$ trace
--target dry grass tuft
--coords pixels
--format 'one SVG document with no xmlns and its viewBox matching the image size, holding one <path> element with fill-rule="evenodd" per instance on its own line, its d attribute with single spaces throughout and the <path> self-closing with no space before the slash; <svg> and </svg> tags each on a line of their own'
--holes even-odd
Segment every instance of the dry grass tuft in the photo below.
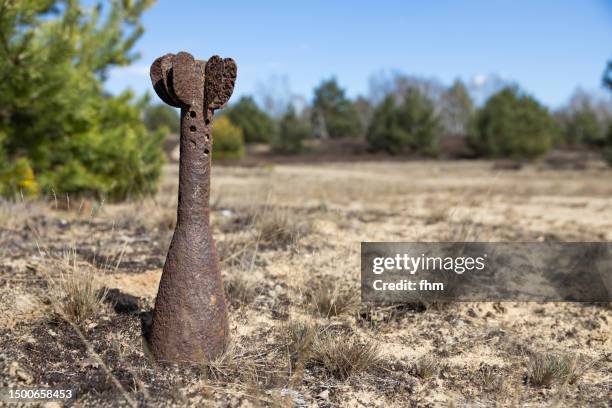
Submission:
<svg viewBox="0 0 612 408">
<path fill-rule="evenodd" d="M 317 326 L 311 321 L 294 320 L 287 323 L 283 330 L 283 346 L 286 348 L 289 362 L 290 384 L 297 385 L 303 381 L 306 366 L 313 352 L 313 347 L 319 332 Z"/>
<path fill-rule="evenodd" d="M 224 282 L 226 297 L 231 304 L 236 307 L 244 306 L 248 305 L 254 301 L 258 294 L 256 288 L 252 285 L 254 284 L 238 274 L 224 278 Z"/>
<path fill-rule="evenodd" d="M 34 201 L 11 201 L 0 198 L 0 229 L 20 230 L 33 221 L 31 219 L 44 215 L 48 210 L 42 202 Z"/>
<path fill-rule="evenodd" d="M 486 364 L 482 364 L 479 368 L 477 373 L 477 377 L 481 385 L 482 390 L 489 393 L 500 393 L 504 388 L 504 376 L 500 375 L 498 367 L 492 366 Z"/>
<path fill-rule="evenodd" d="M 532 353 L 527 365 L 527 380 L 529 384 L 539 387 L 546 387 L 555 382 L 566 383 L 574 383 L 582 373 L 577 363 L 577 359 L 568 355 L 552 353 Z"/>
<path fill-rule="evenodd" d="M 120 228 L 133 228 L 138 230 L 167 232 L 174 229 L 176 222 L 176 214 L 175 203 L 171 201 L 171 206 L 154 199 L 141 199 L 133 203 L 125 204 L 118 207 L 122 210 L 115 215 L 117 224 Z"/>
<path fill-rule="evenodd" d="M 248 350 L 234 343 L 230 343 L 224 353 L 216 359 L 202 364 L 200 367 L 202 373 L 207 379 L 224 385 L 225 386 L 231 383 L 236 384 L 251 385 L 266 386 L 274 382 L 279 374 L 275 369 L 268 364 L 266 357 L 268 353 L 265 351 L 258 351 Z"/>
<path fill-rule="evenodd" d="M 241 236 L 243 237 L 234 237 L 217 242 L 217 252 L 219 257 L 219 261 L 224 267 L 224 269 L 231 268 L 244 271 L 245 272 L 252 272 L 252 269 L 259 257 L 259 250 L 257 242 L 247 237 Z"/>
<path fill-rule="evenodd" d="M 318 315 L 326 318 L 350 313 L 356 310 L 359 304 L 356 293 L 349 291 L 341 291 L 336 288 L 320 286 L 308 294 L 313 311 Z"/>
<path fill-rule="evenodd" d="M 286 346 L 290 354 L 294 357 L 300 358 L 310 353 L 317 336 L 317 327 L 311 322 L 306 322 L 299 320 L 288 322 L 286 329 Z"/>
<path fill-rule="evenodd" d="M 253 217 L 255 226 L 258 234 L 258 241 L 262 247 L 273 249 L 292 247 L 297 244 L 301 238 L 311 233 L 312 229 L 311 223 L 304 219 L 289 208 L 281 208 L 265 207 L 261 212 Z"/>
<path fill-rule="evenodd" d="M 77 261 L 76 251 L 71 250 L 64 253 L 62 258 L 52 260 L 50 268 L 55 269 L 45 271 L 49 285 L 49 296 L 54 312 L 63 318 L 79 326 L 88 319 L 94 317 L 102 310 L 106 293 L 99 281 L 100 271 L 92 266 Z"/>
<path fill-rule="evenodd" d="M 359 342 L 353 338 L 346 336 L 342 336 L 339 338 L 335 336 L 324 336 L 316 339 L 313 346 L 312 362 L 321 366 L 331 375 L 340 380 L 345 380 L 352 376 L 373 369 L 381 363 L 381 359 L 379 347 L 377 344 L 371 341 Z"/>
<path fill-rule="evenodd" d="M 413 373 L 418 377 L 422 379 L 426 379 L 431 378 L 437 376 L 439 369 L 439 365 L 438 361 L 434 357 L 428 356 L 423 356 L 417 360 L 413 367 Z"/>
<path fill-rule="evenodd" d="M 426 225 L 437 224 L 445 221 L 450 217 L 451 207 L 438 204 L 431 206 L 428 213 L 426 216 L 424 221 Z"/>
</svg>

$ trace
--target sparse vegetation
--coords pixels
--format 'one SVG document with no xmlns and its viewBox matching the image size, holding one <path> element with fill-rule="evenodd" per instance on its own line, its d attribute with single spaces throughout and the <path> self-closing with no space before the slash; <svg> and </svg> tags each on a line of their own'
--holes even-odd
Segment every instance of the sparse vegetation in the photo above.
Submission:
<svg viewBox="0 0 612 408">
<path fill-rule="evenodd" d="M 314 342 L 312 361 L 317 364 L 321 365 L 330 375 L 340 380 L 345 380 L 350 377 L 372 369 L 379 365 L 382 361 L 378 345 L 372 341 L 361 342 L 351 337 L 339 337 L 328 335 L 322 335 Z"/>
<path fill-rule="evenodd" d="M 499 367 L 492 366 L 487 364 L 482 364 L 479 368 L 478 372 L 478 376 L 481 381 L 483 391 L 496 394 L 502 392 L 504 387 L 504 376 L 500 372 Z"/>
<path fill-rule="evenodd" d="M 434 357 L 429 355 L 426 355 L 419 358 L 415 363 L 413 367 L 413 371 L 415 375 L 422 379 L 428 379 L 434 377 L 438 375 L 439 368 L 439 364 L 438 360 Z"/>
<path fill-rule="evenodd" d="M 101 275 L 100 271 L 90 265 L 78 261 L 75 250 L 70 250 L 65 252 L 61 258 L 53 260 L 45 272 L 49 283 L 49 296 L 53 311 L 63 318 L 77 325 L 81 325 L 87 320 L 96 316 L 104 306 L 105 291 L 99 281 Z"/>
<path fill-rule="evenodd" d="M 336 287 L 326 285 L 322 285 L 313 290 L 309 295 L 312 308 L 317 315 L 324 317 L 331 317 L 349 313 L 355 311 L 358 303 L 358 296 L 351 291 L 344 290 L 340 290 Z"/>
<path fill-rule="evenodd" d="M 301 238 L 309 234 L 312 229 L 310 222 L 301 218 L 299 215 L 289 208 L 270 207 L 266 206 L 258 213 L 254 214 L 254 224 L 258 234 L 257 239 L 261 246 L 272 248 L 286 248 L 297 244 Z"/>
<path fill-rule="evenodd" d="M 235 274 L 224 279 L 225 291 L 226 295 L 231 305 L 235 307 L 245 306 L 253 302 L 257 295 L 257 291 L 253 283 L 246 280 L 246 277 Z"/>
<path fill-rule="evenodd" d="M 551 385 L 555 382 L 566 383 L 574 383 L 579 376 L 577 362 L 577 358 L 568 355 L 546 352 L 544 353 L 533 353 L 529 358 L 527 369 L 527 380 L 530 385 L 538 387 L 546 387 Z"/>
<path fill-rule="evenodd" d="M 175 186 L 168 186 L 157 198 L 89 207 L 77 200 L 69 206 L 35 201 L 5 202 L 4 225 L 0 230 L 0 359 L 20 369 L 1 373 L 7 384 L 26 384 L 21 377 L 52 385 L 74 384 L 79 390 L 78 403 L 85 407 L 136 403 L 151 406 L 205 406 L 213 401 L 236 405 L 339 405 L 360 399 L 366 404 L 384 406 L 435 405 L 441 394 L 452 395 L 457 405 L 530 405 L 603 406 L 609 397 L 605 384 L 607 353 L 605 335 L 609 330 L 608 308 L 597 305 L 564 303 L 450 304 L 446 306 L 411 304 L 382 306 L 358 305 L 359 240 L 386 237 L 399 240 L 495 240 L 526 241 L 542 239 L 585 240 L 609 234 L 609 227 L 599 216 L 608 204 L 604 197 L 612 193 L 605 168 L 561 174 L 536 171 L 527 166 L 523 174 L 491 172 L 491 164 L 470 162 L 376 163 L 317 164 L 315 179 L 312 166 L 276 166 L 274 171 L 222 166 L 214 190 L 223 193 L 211 215 L 218 250 L 225 255 L 222 265 L 230 307 L 231 347 L 215 361 L 184 367 L 157 367 L 146 356 L 146 334 L 165 252 L 173 231 L 160 220 L 174 218 Z M 80 312 L 96 292 L 86 279 L 71 287 L 79 287 L 65 311 L 55 311 L 68 297 L 64 292 L 49 303 L 51 290 L 59 286 L 61 269 L 68 278 L 75 262 L 81 276 L 92 276 L 113 290 L 93 314 Z M 575 353 L 596 361 L 588 367 L 580 356 L 574 369 L 553 369 L 551 385 L 537 385 L 532 381 L 546 364 L 533 364 L 537 350 L 549 349 L 569 358 Z M 269 222 L 277 229 L 293 231 L 280 240 L 275 234 L 262 234 L 262 220 L 275 212 L 287 213 L 289 220 Z M 105 306 L 119 293 L 129 295 L 138 308 L 128 310 Z M 536 190 L 539 198 L 529 201 L 529 211 L 508 211 L 509 203 L 526 201 Z M 69 264 L 53 256 L 66 247 L 72 248 Z M 591 197 L 599 206 L 575 207 L 582 197 Z M 446 219 L 434 223 L 429 219 L 439 211 Z M 43 272 L 52 276 L 58 285 L 49 284 Z M 174 182 L 176 169 L 166 167 Z M 66 319 L 60 313 L 83 317 Z M 363 174 L 391 174 L 382 178 Z M 431 171 L 438 166 L 451 171 Z"/>
<path fill-rule="evenodd" d="M 287 348 L 291 355 L 303 358 L 311 353 L 313 345 L 318 335 L 318 331 L 315 325 L 311 322 L 298 320 L 288 322 L 286 329 L 286 333 L 287 337 L 286 342 Z"/>
</svg>

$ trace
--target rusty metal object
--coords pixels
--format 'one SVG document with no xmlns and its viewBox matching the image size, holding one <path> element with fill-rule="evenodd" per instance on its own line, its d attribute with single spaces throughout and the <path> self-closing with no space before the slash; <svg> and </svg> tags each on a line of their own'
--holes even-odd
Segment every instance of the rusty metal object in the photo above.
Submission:
<svg viewBox="0 0 612 408">
<path fill-rule="evenodd" d="M 154 61 L 150 73 L 154 89 L 160 98 L 168 105 L 181 108 L 179 183 L 177 222 L 164 267 L 157 296 L 149 342 L 152 354 L 158 361 L 181 362 L 200 362 L 212 359 L 224 352 L 228 337 L 227 311 L 222 280 L 219 269 L 215 246 L 209 225 L 209 206 L 212 139 L 212 123 L 214 110 L 224 107 L 232 94 L 237 72 L 236 65 L 232 59 L 223 59 L 215 55 L 207 61 L 196 60 L 188 53 L 180 51 L 177 55 L 167 54 Z"/>
</svg>

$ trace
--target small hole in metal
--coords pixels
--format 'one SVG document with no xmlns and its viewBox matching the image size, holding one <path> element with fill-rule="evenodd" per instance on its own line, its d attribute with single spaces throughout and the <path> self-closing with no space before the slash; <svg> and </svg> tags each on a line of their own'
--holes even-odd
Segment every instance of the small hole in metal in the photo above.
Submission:
<svg viewBox="0 0 612 408">
<path fill-rule="evenodd" d="M 190 126 L 190 130 L 191 132 L 195 132 L 196 130 L 196 126 L 192 126 L 194 125 Z"/>
<path fill-rule="evenodd" d="M 197 117 L 196 116 L 196 112 L 194 111 L 190 111 L 190 116 L 193 118 Z"/>
</svg>

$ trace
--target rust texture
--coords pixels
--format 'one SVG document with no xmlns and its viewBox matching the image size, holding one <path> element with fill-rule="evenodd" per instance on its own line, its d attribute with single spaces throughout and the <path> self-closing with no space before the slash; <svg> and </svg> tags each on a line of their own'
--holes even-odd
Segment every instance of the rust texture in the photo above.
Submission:
<svg viewBox="0 0 612 408">
<path fill-rule="evenodd" d="M 207 61 L 195 60 L 189 53 L 181 52 L 177 54 L 167 54 L 153 61 L 150 73 L 154 89 L 160 98 L 167 104 L 181 109 L 180 159 L 177 222 L 164 267 L 156 300 L 149 342 L 152 354 L 158 361 L 179 362 L 200 362 L 212 359 L 224 352 L 228 339 L 228 329 L 226 303 L 214 242 L 209 225 L 209 209 L 211 156 L 213 146 L 212 123 L 214 110 L 224 107 L 232 94 L 237 72 L 236 65 L 232 59 L 213 56 Z"/>
</svg>

